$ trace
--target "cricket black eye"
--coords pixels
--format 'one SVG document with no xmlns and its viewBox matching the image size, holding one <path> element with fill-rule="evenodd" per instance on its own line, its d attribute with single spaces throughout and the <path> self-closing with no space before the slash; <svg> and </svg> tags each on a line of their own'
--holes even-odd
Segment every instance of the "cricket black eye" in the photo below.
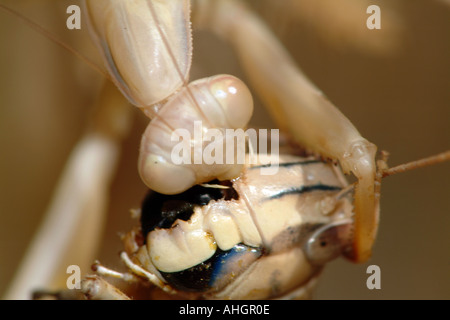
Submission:
<svg viewBox="0 0 450 320">
<path fill-rule="evenodd" d="M 205 187 L 197 185 L 189 189 L 182 193 L 174 195 L 166 195 L 155 192 L 149 192 L 143 201 L 141 213 L 141 225 L 144 242 L 146 242 L 147 234 L 156 228 L 171 228 L 174 222 L 178 219 L 188 221 L 193 213 L 195 206 L 202 206 L 206 205 L 213 200 L 237 198 L 237 195 L 230 183 L 229 189 L 224 189 Z M 218 183 L 216 180 L 210 183 Z"/>
<path fill-rule="evenodd" d="M 168 283 L 179 290 L 200 292 L 212 289 L 219 290 L 224 287 L 250 266 L 254 262 L 261 256 L 262 252 L 260 248 L 255 248 L 247 246 L 243 244 L 238 244 L 229 250 L 225 251 L 218 249 L 212 257 L 205 261 L 193 267 L 177 272 L 172 273 L 160 272 L 161 274 Z"/>
</svg>

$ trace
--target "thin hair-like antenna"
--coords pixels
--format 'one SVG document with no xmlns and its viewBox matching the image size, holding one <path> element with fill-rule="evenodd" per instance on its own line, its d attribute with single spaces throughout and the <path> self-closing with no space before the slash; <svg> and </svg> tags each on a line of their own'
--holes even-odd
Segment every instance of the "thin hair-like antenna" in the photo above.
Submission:
<svg viewBox="0 0 450 320">
<path fill-rule="evenodd" d="M 450 150 L 425 158 L 398 165 L 394 167 L 388 168 L 386 162 L 388 154 L 385 150 L 382 153 L 382 164 L 386 166 L 386 168 L 379 166 L 379 171 L 377 175 L 379 179 L 394 175 L 399 173 L 403 173 L 409 171 L 437 164 L 448 161 L 450 161 Z M 357 182 L 353 182 L 355 183 L 350 184 L 340 191 L 337 195 L 337 200 L 347 195 L 354 187 Z"/>
<path fill-rule="evenodd" d="M 1 9 L 22 21 L 38 33 L 46 37 L 53 42 L 62 48 L 75 55 L 79 59 L 80 59 L 86 63 L 96 72 L 97 72 L 106 78 L 111 80 L 110 76 L 107 72 L 102 69 L 93 61 L 69 45 L 62 41 L 52 33 L 35 22 L 28 18 L 22 15 L 18 12 L 0 3 L 0 9 Z"/>
<path fill-rule="evenodd" d="M 382 171 L 382 178 L 387 177 L 398 173 L 402 173 L 408 171 L 433 165 L 447 161 L 450 161 L 450 150 L 443 152 L 426 158 L 413 161 L 393 167 Z"/>
</svg>

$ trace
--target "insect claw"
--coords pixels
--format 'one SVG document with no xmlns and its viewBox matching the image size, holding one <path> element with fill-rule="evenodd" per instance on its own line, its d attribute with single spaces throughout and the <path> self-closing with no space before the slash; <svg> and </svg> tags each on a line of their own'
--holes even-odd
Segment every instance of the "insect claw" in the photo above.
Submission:
<svg viewBox="0 0 450 320">
<path fill-rule="evenodd" d="M 91 275 L 86 277 L 81 283 L 81 290 L 88 300 L 130 300 L 130 298 L 120 290 L 101 278 L 95 275 Z"/>
<path fill-rule="evenodd" d="M 127 253 L 123 251 L 120 256 L 122 260 L 129 269 L 134 273 L 139 276 L 146 278 L 152 283 L 164 291 L 171 294 L 175 294 L 176 292 L 172 287 L 163 282 L 154 274 L 144 269 L 138 265 L 133 262 L 132 262 Z"/>
<path fill-rule="evenodd" d="M 95 261 L 91 266 L 91 270 L 94 272 L 96 272 L 98 270 L 99 262 L 100 261 L 96 260 Z"/>
</svg>

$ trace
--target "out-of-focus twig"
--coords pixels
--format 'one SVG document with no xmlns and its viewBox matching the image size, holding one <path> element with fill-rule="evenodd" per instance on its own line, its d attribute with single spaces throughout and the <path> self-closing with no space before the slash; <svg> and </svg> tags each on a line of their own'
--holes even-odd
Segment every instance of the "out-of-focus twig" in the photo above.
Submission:
<svg viewBox="0 0 450 320">
<path fill-rule="evenodd" d="M 32 292 L 37 289 L 58 290 L 65 287 L 67 277 L 66 270 L 69 265 L 78 265 L 82 270 L 87 269 L 95 258 L 102 234 L 107 209 L 109 186 L 119 158 L 121 138 L 128 132 L 130 107 L 125 99 L 110 82 L 106 81 L 100 97 L 94 118 L 90 124 L 90 128 L 77 144 L 71 154 L 57 186 L 51 203 L 42 224 L 30 245 L 12 283 L 4 298 L 9 299 L 31 299 Z"/>
<path fill-rule="evenodd" d="M 301 0 L 271 1 L 265 0 L 266 10 L 262 12 L 270 20 L 272 16 L 276 22 L 279 16 L 280 21 L 290 26 L 289 30 L 298 30 L 300 25 L 311 29 L 317 36 L 337 49 L 352 48 L 374 54 L 391 54 L 401 47 L 403 36 L 403 21 L 402 16 L 396 14 L 392 3 L 381 1 L 374 2 L 367 0 Z M 381 13 L 381 30 L 371 30 L 367 28 L 366 22 L 370 15 L 366 10 L 372 4 L 379 5 Z"/>
</svg>

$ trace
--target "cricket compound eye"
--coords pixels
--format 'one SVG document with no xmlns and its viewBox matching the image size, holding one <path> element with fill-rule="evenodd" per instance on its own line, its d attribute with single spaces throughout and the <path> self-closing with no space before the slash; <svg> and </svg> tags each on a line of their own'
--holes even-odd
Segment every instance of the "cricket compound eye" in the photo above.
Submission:
<svg viewBox="0 0 450 320">
<path fill-rule="evenodd" d="M 229 250 L 225 251 L 218 249 L 212 257 L 205 261 L 193 267 L 177 272 L 169 273 L 161 272 L 161 274 L 170 285 L 180 290 L 187 291 L 194 291 L 198 292 L 212 290 L 219 290 L 223 288 L 231 282 L 250 265 L 261 256 L 261 249 L 247 246 L 243 244 L 238 244 Z"/>
</svg>

